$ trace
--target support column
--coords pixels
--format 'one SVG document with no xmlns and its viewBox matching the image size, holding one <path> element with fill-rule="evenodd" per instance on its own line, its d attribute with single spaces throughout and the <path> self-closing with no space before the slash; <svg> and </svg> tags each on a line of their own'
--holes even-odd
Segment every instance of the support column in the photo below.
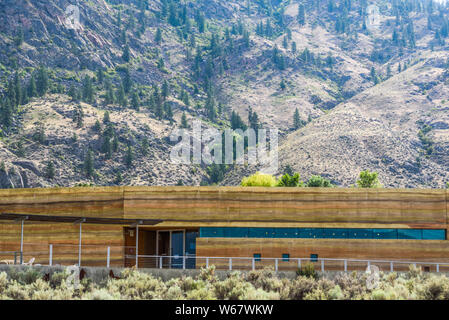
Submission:
<svg viewBox="0 0 449 320">
<path fill-rule="evenodd" d="M 79 224 L 79 237 L 78 254 L 78 267 L 81 267 L 82 253 L 82 222 L 83 224 L 86 220 L 87 219 L 83 218 L 73 223 L 76 224 L 74 225 Z"/>
<path fill-rule="evenodd" d="M 23 264 L 23 241 L 24 225 L 24 220 L 21 220 L 21 235 L 20 252 L 20 264 Z"/>
<path fill-rule="evenodd" d="M 139 224 L 136 224 L 136 261 L 135 265 L 137 269 L 138 267 L 138 260 L 139 246 L 138 248 L 139 242 Z"/>
<path fill-rule="evenodd" d="M 78 266 L 81 267 L 81 259 L 82 243 L 82 222 L 80 222 L 79 225 L 79 253 L 78 262 Z"/>
</svg>

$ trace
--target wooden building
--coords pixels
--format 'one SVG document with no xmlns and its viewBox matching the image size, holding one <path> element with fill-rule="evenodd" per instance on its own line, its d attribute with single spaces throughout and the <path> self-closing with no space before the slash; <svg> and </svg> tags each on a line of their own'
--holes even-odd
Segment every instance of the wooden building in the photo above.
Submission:
<svg viewBox="0 0 449 320">
<path fill-rule="evenodd" d="M 112 247 L 111 260 L 117 265 L 135 265 L 136 233 L 139 237 L 138 256 L 237 257 L 278 258 L 287 263 L 292 258 L 334 258 L 399 260 L 437 262 L 449 262 L 449 244 L 447 237 L 449 203 L 447 190 L 310 188 L 190 187 L 87 187 L 82 188 L 14 189 L 0 190 L 0 252 L 20 251 L 21 239 L 21 224 L 11 220 L 11 214 L 26 217 L 23 234 L 24 254 L 45 252 L 50 244 L 60 249 L 53 251 L 54 261 L 73 262 L 76 258 L 80 227 L 71 220 L 63 220 L 62 217 L 71 217 L 89 222 L 82 225 L 83 264 L 104 265 L 104 247 Z M 159 260 L 141 257 L 138 266 L 157 267 Z M 180 264 L 180 259 L 171 259 L 164 263 L 175 265 Z M 49 217 L 41 221 L 32 218 L 39 216 Z M 198 259 L 196 265 L 188 263 L 188 267 L 198 266 Z"/>
</svg>

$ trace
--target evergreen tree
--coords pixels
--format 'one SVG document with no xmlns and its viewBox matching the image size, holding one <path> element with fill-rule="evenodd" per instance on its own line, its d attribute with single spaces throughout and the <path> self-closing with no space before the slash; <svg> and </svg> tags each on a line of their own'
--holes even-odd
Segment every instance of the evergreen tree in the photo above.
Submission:
<svg viewBox="0 0 449 320">
<path fill-rule="evenodd" d="M 126 44 L 124 49 L 123 51 L 122 58 L 125 62 L 129 62 L 130 60 L 130 49 L 128 44 Z"/>
<path fill-rule="evenodd" d="M 83 101 L 90 104 L 94 102 L 94 90 L 91 77 L 87 75 L 86 75 L 83 82 L 83 86 L 82 93 Z"/>
<path fill-rule="evenodd" d="M 81 128 L 83 125 L 84 112 L 83 111 L 81 105 L 79 105 L 75 108 L 74 113 L 73 120 L 76 124 L 78 128 Z"/>
<path fill-rule="evenodd" d="M 305 9 L 303 4 L 301 4 L 299 5 L 298 14 L 298 22 L 300 25 L 304 25 L 305 23 Z"/>
<path fill-rule="evenodd" d="M 48 73 L 45 67 L 41 66 L 37 71 L 36 84 L 37 91 L 39 96 L 41 96 L 41 97 L 45 95 L 47 91 L 49 86 Z"/>
<path fill-rule="evenodd" d="M 129 144 L 127 150 L 125 157 L 125 163 L 128 169 L 129 168 L 132 166 L 133 160 L 133 151 L 131 146 Z"/>
<path fill-rule="evenodd" d="M 47 164 L 45 172 L 45 176 L 49 179 L 53 179 L 55 176 L 55 169 L 53 161 L 49 161 Z"/>
<path fill-rule="evenodd" d="M 99 84 L 103 84 L 104 78 L 104 72 L 102 68 L 100 66 L 97 70 L 97 80 Z"/>
<path fill-rule="evenodd" d="M 121 107 L 125 108 L 127 105 L 127 100 L 125 95 L 125 91 L 122 83 L 120 83 L 118 88 L 117 91 L 116 98 L 117 96 L 117 102 Z"/>
<path fill-rule="evenodd" d="M 302 125 L 302 120 L 300 118 L 299 112 L 297 107 L 295 110 L 293 122 L 293 126 L 295 130 L 299 129 Z"/>
<path fill-rule="evenodd" d="M 127 95 L 129 93 L 132 86 L 133 85 L 132 82 L 130 74 L 130 71 L 128 67 L 124 69 L 124 75 L 122 81 L 124 91 Z"/>
<path fill-rule="evenodd" d="M 185 112 L 183 112 L 181 119 L 181 128 L 187 129 L 188 128 L 189 128 Z"/>
<path fill-rule="evenodd" d="M 106 80 L 106 85 L 105 83 L 106 90 L 105 95 L 105 99 L 104 101 L 106 105 L 108 105 L 114 103 L 114 93 L 113 91 L 111 82 L 108 80 Z"/>
<path fill-rule="evenodd" d="M 164 100 L 169 96 L 169 85 L 167 81 L 168 80 L 164 80 L 164 81 L 162 85 L 161 93 Z"/>
<path fill-rule="evenodd" d="M 120 171 L 119 170 L 116 174 L 115 180 L 113 181 L 117 184 L 120 184 L 123 180 L 122 176 Z"/>
<path fill-rule="evenodd" d="M 297 46 L 296 42 L 292 42 L 291 46 L 293 54 L 294 53 L 295 54 L 297 50 Z"/>
<path fill-rule="evenodd" d="M 110 123 L 110 115 L 109 111 L 105 111 L 103 119 L 103 123 L 106 124 L 106 125 Z"/>
<path fill-rule="evenodd" d="M 143 156 L 147 156 L 148 155 L 149 143 L 147 138 L 145 136 L 142 141 L 142 154 Z"/>
<path fill-rule="evenodd" d="M 162 41 L 162 30 L 159 28 L 156 30 L 155 39 L 156 44 L 160 45 Z"/>
<path fill-rule="evenodd" d="M 27 90 L 28 92 L 28 96 L 31 97 L 36 97 L 38 93 L 37 94 L 37 89 L 34 75 L 31 75 L 28 86 Z"/>
<path fill-rule="evenodd" d="M 134 110 L 139 111 L 140 107 L 140 101 L 139 96 L 135 90 L 132 95 L 131 102 L 131 106 Z"/>
<path fill-rule="evenodd" d="M 84 171 L 87 177 L 91 178 L 94 174 L 94 156 L 93 151 L 90 147 L 86 154 L 84 162 Z"/>
</svg>

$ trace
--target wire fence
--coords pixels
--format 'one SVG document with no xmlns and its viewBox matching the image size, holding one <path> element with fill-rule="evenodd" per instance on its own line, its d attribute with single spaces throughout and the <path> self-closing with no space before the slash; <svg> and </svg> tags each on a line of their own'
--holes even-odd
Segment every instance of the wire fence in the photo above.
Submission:
<svg viewBox="0 0 449 320">
<path fill-rule="evenodd" d="M 367 270 L 371 265 L 375 265 L 381 271 L 387 272 L 396 271 L 407 271 L 410 265 L 421 267 L 423 271 L 449 273 L 449 261 L 445 262 L 432 261 L 428 262 L 393 260 L 363 259 L 310 258 L 292 258 L 288 257 L 278 258 L 252 257 L 206 257 L 191 255 L 182 256 L 154 255 L 136 255 L 135 247 L 96 245 L 83 244 L 82 246 L 70 244 L 51 244 L 45 245 L 23 244 L 23 252 L 19 250 L 11 251 L 0 251 L 0 264 L 26 264 L 31 265 L 66 266 L 73 265 L 99 267 L 129 267 L 167 269 L 196 269 L 214 265 L 217 270 L 256 270 L 269 267 L 277 271 L 295 271 L 307 264 L 312 264 L 316 271 L 343 271 L 347 272 Z"/>
</svg>

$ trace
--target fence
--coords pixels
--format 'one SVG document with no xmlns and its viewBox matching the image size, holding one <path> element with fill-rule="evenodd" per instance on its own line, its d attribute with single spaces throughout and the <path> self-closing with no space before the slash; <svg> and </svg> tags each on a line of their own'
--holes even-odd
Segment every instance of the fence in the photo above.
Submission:
<svg viewBox="0 0 449 320">
<path fill-rule="evenodd" d="M 374 265 L 378 267 L 380 271 L 388 272 L 399 271 L 407 271 L 410 265 L 420 266 L 425 272 L 444 272 L 449 273 L 449 262 L 426 262 L 406 261 L 374 260 L 319 258 L 314 259 L 306 258 L 271 258 L 239 257 L 209 257 L 187 256 L 159 256 L 139 255 L 139 267 L 144 268 L 157 268 L 188 269 L 206 267 L 213 265 L 219 270 L 254 270 L 266 268 L 272 268 L 276 271 L 295 271 L 307 264 L 312 264 L 317 271 L 325 272 L 328 271 L 342 271 L 346 272 L 357 271 L 365 271 L 369 267 Z M 135 258 L 135 255 L 128 258 Z"/>
<path fill-rule="evenodd" d="M 410 265 L 420 266 L 424 271 L 433 272 L 449 272 L 449 262 L 420 262 L 414 261 L 362 259 L 308 258 L 292 258 L 288 257 L 278 258 L 252 257 L 203 257 L 192 255 L 180 256 L 138 255 L 136 258 L 135 247 L 91 245 L 85 244 L 81 246 L 68 244 L 54 244 L 44 245 L 24 244 L 22 253 L 18 251 L 0 251 L 0 263 L 17 264 L 26 263 L 33 259 L 33 264 L 48 265 L 69 265 L 115 267 L 129 267 L 137 265 L 138 268 L 179 269 L 196 269 L 213 265 L 219 270 L 255 270 L 270 267 L 277 271 L 295 271 L 307 264 L 313 264 L 316 271 L 343 271 L 347 272 L 367 270 L 368 266 L 375 265 L 382 271 L 407 271 Z"/>
</svg>

